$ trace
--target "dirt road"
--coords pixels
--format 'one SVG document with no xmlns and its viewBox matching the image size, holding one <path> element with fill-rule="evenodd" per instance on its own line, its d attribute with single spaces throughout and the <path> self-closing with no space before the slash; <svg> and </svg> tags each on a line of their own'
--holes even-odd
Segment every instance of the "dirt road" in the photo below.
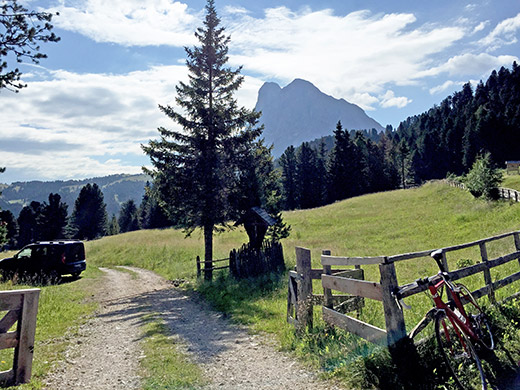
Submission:
<svg viewBox="0 0 520 390">
<path fill-rule="evenodd" d="M 45 388 L 55 390 L 91 389 L 95 390 L 118 389 L 140 389 L 139 361 L 143 358 L 140 345 L 142 319 L 144 315 L 151 312 L 160 313 L 172 334 L 180 337 L 187 353 L 193 361 L 200 365 L 209 383 L 203 390 L 245 390 L 280 389 L 303 390 L 311 388 L 315 390 L 334 390 L 339 388 L 319 380 L 314 373 L 305 369 L 291 357 L 275 350 L 264 336 L 250 335 L 247 330 L 231 323 L 220 314 L 211 310 L 204 302 L 173 287 L 169 282 L 149 271 L 126 267 L 120 270 L 104 269 L 103 286 L 93 298 L 102 303 L 99 312 L 81 328 L 77 340 L 67 351 L 65 360 L 58 364 L 58 369 L 48 376 Z"/>
</svg>

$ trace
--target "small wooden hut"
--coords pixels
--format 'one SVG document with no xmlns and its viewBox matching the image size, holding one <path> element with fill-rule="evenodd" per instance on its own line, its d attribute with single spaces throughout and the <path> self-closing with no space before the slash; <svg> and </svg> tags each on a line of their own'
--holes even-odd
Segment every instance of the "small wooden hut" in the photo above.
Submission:
<svg viewBox="0 0 520 390">
<path fill-rule="evenodd" d="M 506 161 L 506 170 L 507 174 L 519 174 L 520 165 L 520 161 Z"/>
<path fill-rule="evenodd" d="M 268 228 L 277 222 L 263 209 L 259 207 L 252 207 L 237 221 L 235 225 L 244 224 L 245 229 L 249 237 L 250 245 L 251 248 L 260 249 Z"/>
</svg>

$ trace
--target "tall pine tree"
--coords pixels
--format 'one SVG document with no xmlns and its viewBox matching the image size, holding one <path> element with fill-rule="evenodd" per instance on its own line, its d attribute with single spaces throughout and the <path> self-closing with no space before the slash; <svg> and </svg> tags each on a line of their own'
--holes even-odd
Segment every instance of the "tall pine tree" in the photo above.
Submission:
<svg viewBox="0 0 520 390">
<path fill-rule="evenodd" d="M 74 210 L 72 214 L 69 228 L 72 234 L 75 238 L 91 240 L 105 235 L 108 227 L 108 217 L 103 194 L 97 184 L 93 184 L 87 183 L 81 190 L 75 202 Z"/>
<path fill-rule="evenodd" d="M 64 230 L 67 224 L 68 205 L 62 202 L 61 201 L 61 195 L 50 193 L 48 199 L 50 203 L 44 203 L 42 213 L 40 224 L 42 225 L 41 238 L 45 240 L 51 240 L 65 237 L 64 236 Z"/>
<path fill-rule="evenodd" d="M 238 106 L 234 94 L 240 87 L 244 79 L 240 74 L 241 68 L 234 70 L 227 67 L 229 37 L 225 35 L 216 12 L 214 0 L 207 0 L 204 25 L 194 33 L 201 46 L 186 48 L 189 82 L 176 85 L 176 102 L 183 109 L 178 111 L 170 106 L 160 106 L 161 111 L 183 127 L 183 131 L 174 131 L 159 127 L 160 139 L 143 146 L 143 150 L 148 154 L 155 169 L 147 172 L 153 177 L 162 201 L 167 205 L 170 216 L 185 228 L 188 234 L 198 227 L 204 230 L 206 278 L 212 278 L 213 234 L 217 226 L 225 224 L 236 211 L 230 200 L 230 195 L 237 184 L 237 172 L 240 168 L 242 159 L 252 143 L 261 133 L 261 129 L 255 127 L 260 114 Z"/>
</svg>

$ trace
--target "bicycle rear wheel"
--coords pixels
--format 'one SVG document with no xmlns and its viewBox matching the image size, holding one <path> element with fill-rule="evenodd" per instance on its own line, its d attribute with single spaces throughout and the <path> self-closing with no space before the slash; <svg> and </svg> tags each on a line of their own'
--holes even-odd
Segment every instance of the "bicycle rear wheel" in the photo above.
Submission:
<svg viewBox="0 0 520 390">
<path fill-rule="evenodd" d="M 479 344 L 488 350 L 493 350 L 495 346 L 494 340 L 487 317 L 480 307 L 467 287 L 461 283 L 456 285 L 460 290 L 460 296 L 469 302 L 465 305 L 465 310 L 476 331 L 479 338 Z"/>
<path fill-rule="evenodd" d="M 476 353 L 472 343 L 462 331 L 449 319 L 444 311 L 440 310 L 437 314 L 435 320 L 435 332 L 438 345 L 447 367 L 453 378 L 458 388 L 462 390 L 487 389 L 487 384 L 480 360 Z"/>
</svg>

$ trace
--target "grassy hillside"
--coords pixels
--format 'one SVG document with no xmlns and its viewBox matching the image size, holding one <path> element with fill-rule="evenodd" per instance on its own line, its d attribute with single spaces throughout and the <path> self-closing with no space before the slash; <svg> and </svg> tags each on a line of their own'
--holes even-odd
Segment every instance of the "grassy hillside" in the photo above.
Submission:
<svg viewBox="0 0 520 390">
<path fill-rule="evenodd" d="M 502 187 L 514 189 L 518 191 L 520 191 L 520 175 L 512 175 L 504 174 L 504 180 L 501 185 Z"/>
<path fill-rule="evenodd" d="M 292 227 L 291 236 L 283 241 L 286 263 L 289 269 L 295 265 L 295 245 L 311 248 L 314 267 L 320 268 L 319 256 L 322 249 L 330 249 L 334 255 L 358 256 L 389 255 L 449 246 L 488 237 L 496 234 L 520 229 L 520 203 L 499 202 L 491 203 L 473 198 L 468 192 L 437 183 L 429 183 L 419 188 L 368 195 L 343 201 L 319 209 L 286 212 L 283 217 Z M 329 334 L 316 313 L 317 330 L 302 337 L 296 337 L 292 328 L 285 323 L 287 291 L 286 275 L 279 277 L 271 275 L 255 280 L 235 281 L 226 277 L 225 270 L 211 284 L 195 280 L 195 257 L 203 254 L 203 238 L 201 232 L 196 231 L 187 239 L 181 231 L 168 229 L 131 232 L 86 243 L 89 266 L 131 265 L 153 270 L 169 279 L 182 279 L 187 281 L 186 286 L 198 290 L 220 310 L 228 313 L 237 321 L 250 325 L 253 330 L 271 332 L 279 341 L 281 348 L 295 351 L 306 361 L 324 369 L 328 373 L 359 387 L 377 386 L 377 373 L 367 374 L 367 355 L 377 359 L 378 350 L 341 331 Z M 427 259 L 398 265 L 398 282 L 403 283 L 438 272 L 433 261 Z M 241 228 L 215 236 L 215 258 L 227 257 L 230 250 L 247 241 L 247 236 Z M 405 314 L 410 327 L 422 317 L 431 304 L 424 295 L 409 301 L 415 309 Z M 363 312 L 362 318 L 377 326 L 384 326 L 381 305 L 369 303 Z M 499 244 L 490 248 L 490 256 L 512 249 L 510 244 Z M 378 281 L 379 277 L 376 267 L 366 267 L 366 279 Z M 455 263 L 461 258 L 449 258 L 450 262 Z M 468 253 L 466 258 L 474 258 L 475 253 Z M 57 290 L 68 287 L 59 285 Z M 518 286 L 513 286 L 515 292 L 519 290 Z M 374 365 L 381 366 L 376 359 Z"/>
</svg>

